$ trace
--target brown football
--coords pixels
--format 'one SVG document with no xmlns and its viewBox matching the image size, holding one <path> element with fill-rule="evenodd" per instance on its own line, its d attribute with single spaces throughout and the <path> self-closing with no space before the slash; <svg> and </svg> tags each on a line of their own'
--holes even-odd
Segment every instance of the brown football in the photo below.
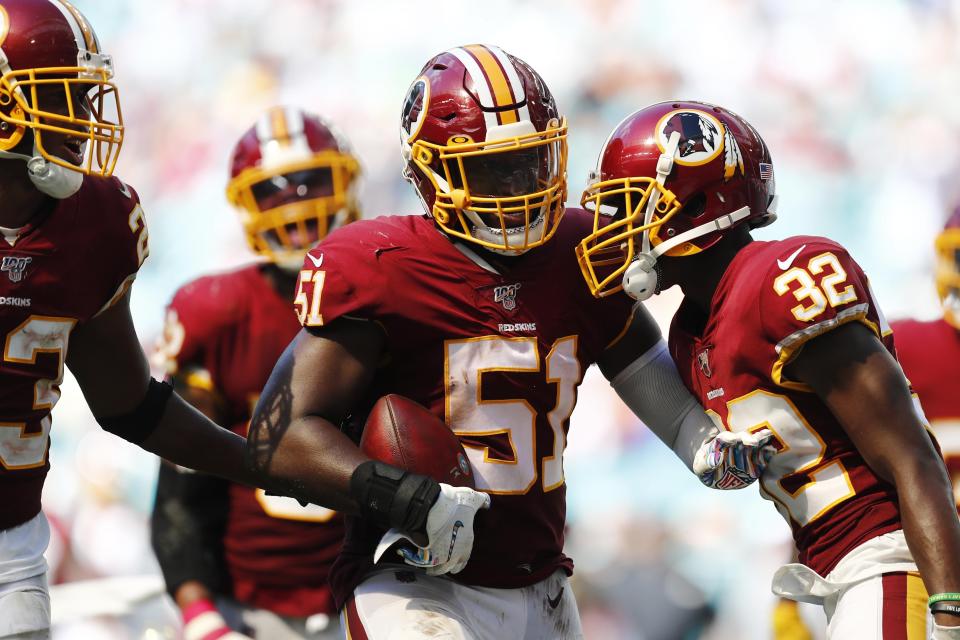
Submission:
<svg viewBox="0 0 960 640">
<path fill-rule="evenodd" d="M 367 418 L 360 442 L 360 449 L 370 457 L 434 479 L 447 484 L 475 488 L 474 477 L 469 461 L 458 438 L 445 423 L 418 403 L 398 394 L 389 394 L 380 398 L 374 405 Z"/>
</svg>

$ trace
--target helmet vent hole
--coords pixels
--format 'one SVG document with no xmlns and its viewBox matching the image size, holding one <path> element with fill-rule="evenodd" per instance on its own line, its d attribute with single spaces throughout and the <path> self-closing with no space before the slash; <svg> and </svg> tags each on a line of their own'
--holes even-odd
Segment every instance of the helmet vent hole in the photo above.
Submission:
<svg viewBox="0 0 960 640">
<path fill-rule="evenodd" d="M 703 214 L 706 208 L 706 197 L 704 193 L 700 192 L 688 199 L 679 212 L 679 214 L 689 218 L 696 218 Z"/>
<path fill-rule="evenodd" d="M 440 71 L 445 70 L 449 67 L 446 65 L 440 63 L 436 63 L 432 66 L 432 70 L 436 70 Z"/>
<path fill-rule="evenodd" d="M 438 116 L 439 119 L 445 121 L 445 122 L 449 122 L 456 118 L 457 115 L 456 112 L 452 112 L 441 116 Z"/>
</svg>

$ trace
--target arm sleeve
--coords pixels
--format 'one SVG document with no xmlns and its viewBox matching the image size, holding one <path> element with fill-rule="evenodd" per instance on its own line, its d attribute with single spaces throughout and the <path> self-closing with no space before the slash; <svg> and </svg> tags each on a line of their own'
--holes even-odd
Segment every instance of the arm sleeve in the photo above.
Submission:
<svg viewBox="0 0 960 640">
<path fill-rule="evenodd" d="M 783 370 L 797 355 L 807 342 L 848 322 L 859 322 L 870 328 L 881 340 L 889 331 L 881 311 L 875 302 L 866 277 L 860 267 L 843 247 L 835 243 L 824 240 L 803 245 L 792 262 L 792 267 L 785 270 L 778 265 L 772 266 L 765 279 L 759 295 L 759 308 L 761 327 L 766 339 L 773 345 L 776 358 L 770 369 L 770 376 L 777 385 L 809 392 L 806 385 L 787 379 Z"/>
<path fill-rule="evenodd" d="M 696 454 L 702 445 L 716 435 L 718 428 L 684 385 L 668 352 L 666 343 L 661 340 L 620 372 L 611 382 L 613 389 L 638 418 L 692 470 Z"/>
<path fill-rule="evenodd" d="M 204 474 L 181 470 L 164 461 L 160 467 L 155 505 L 151 517 L 151 542 L 161 568 L 168 591 L 173 596 L 183 583 L 193 580 L 199 581 L 214 593 L 225 593 L 229 586 L 222 551 L 228 504 L 228 481 Z"/>
</svg>

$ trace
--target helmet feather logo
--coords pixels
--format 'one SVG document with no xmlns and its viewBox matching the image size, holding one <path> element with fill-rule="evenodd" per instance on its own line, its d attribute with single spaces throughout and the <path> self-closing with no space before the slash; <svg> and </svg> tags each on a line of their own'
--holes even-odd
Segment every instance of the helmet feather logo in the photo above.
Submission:
<svg viewBox="0 0 960 640">
<path fill-rule="evenodd" d="M 725 128 L 717 118 L 703 111 L 688 109 L 683 109 L 670 112 L 660 119 L 656 128 L 656 141 L 661 150 L 665 150 L 671 136 L 675 131 L 681 135 L 675 160 L 678 164 L 689 166 L 705 164 L 716 158 L 724 148 Z"/>
</svg>

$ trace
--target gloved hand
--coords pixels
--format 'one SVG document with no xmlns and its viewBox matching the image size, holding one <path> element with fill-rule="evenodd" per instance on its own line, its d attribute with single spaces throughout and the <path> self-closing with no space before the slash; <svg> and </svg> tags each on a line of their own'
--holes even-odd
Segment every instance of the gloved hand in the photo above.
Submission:
<svg viewBox="0 0 960 640">
<path fill-rule="evenodd" d="M 765 428 L 754 433 L 722 431 L 713 438 L 704 443 L 697 452 L 693 464 L 693 470 L 704 485 L 716 489 L 740 489 L 750 485 L 760 476 L 770 459 L 776 452 L 776 447 L 772 444 L 773 434 L 770 430 Z"/>
<path fill-rule="evenodd" d="M 490 496 L 466 487 L 456 487 L 440 482 L 441 491 L 428 514 L 426 523 L 427 545 L 423 547 L 417 545 L 413 548 L 405 546 L 398 549 L 398 554 L 403 557 L 405 563 L 425 570 L 428 575 L 454 574 L 460 572 L 466 565 L 471 555 L 474 537 L 473 524 L 477 510 L 490 507 Z M 409 536 L 392 529 L 382 539 L 374 555 L 374 562 L 378 561 L 387 548 L 401 539 L 412 540 Z"/>
<path fill-rule="evenodd" d="M 184 625 L 183 634 L 184 640 L 252 640 L 249 636 L 236 632 L 229 628 L 224 619 L 210 600 L 202 599 L 192 603 L 182 611 Z"/>
</svg>

